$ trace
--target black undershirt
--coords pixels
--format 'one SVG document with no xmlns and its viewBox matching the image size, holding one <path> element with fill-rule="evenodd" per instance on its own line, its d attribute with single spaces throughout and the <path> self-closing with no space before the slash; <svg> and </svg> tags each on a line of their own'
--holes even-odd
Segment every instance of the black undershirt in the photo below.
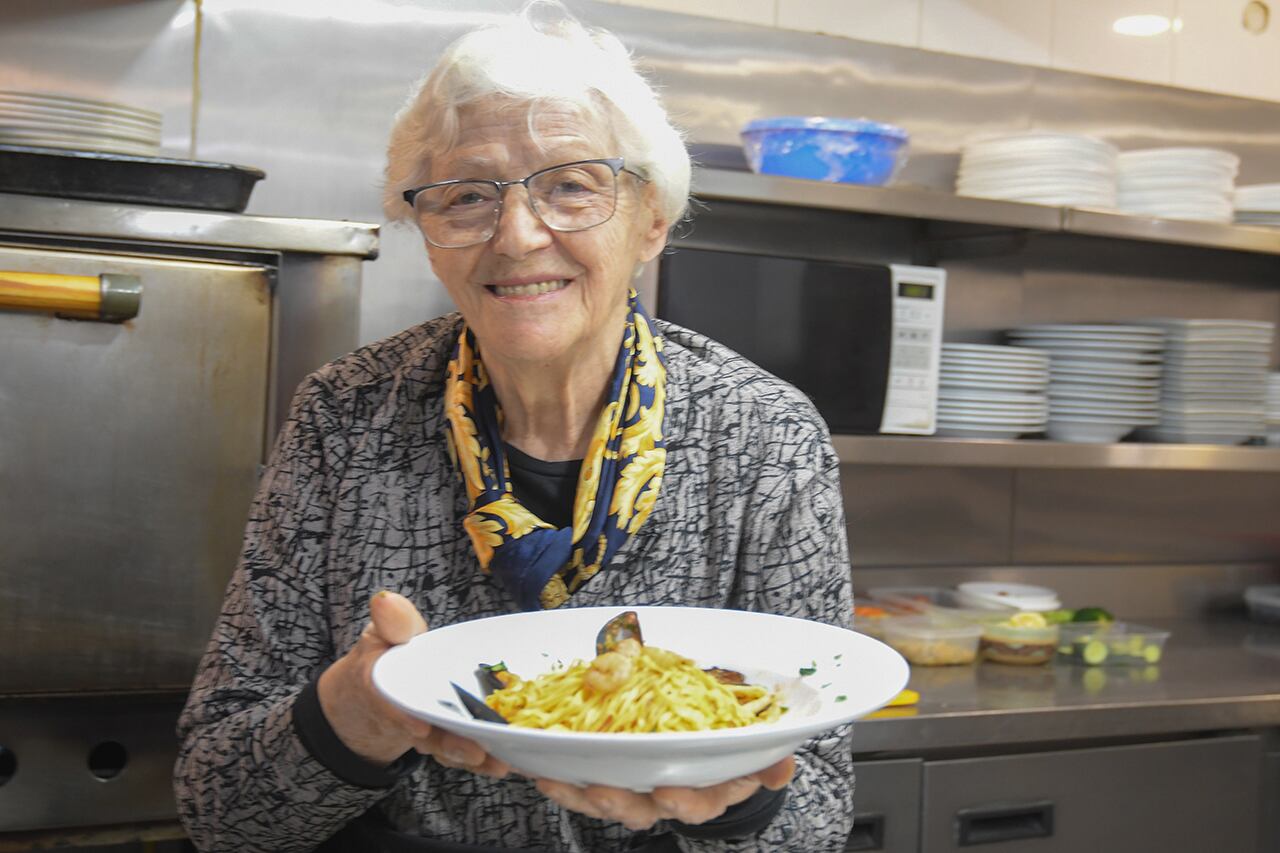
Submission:
<svg viewBox="0 0 1280 853">
<path fill-rule="evenodd" d="M 293 709 L 294 727 L 307 750 L 322 764 L 348 783 L 370 788 L 389 787 L 416 767 L 423 757 L 413 752 L 407 753 L 387 768 L 372 764 L 345 746 L 324 717 L 313 681 L 297 699 Z M 577 482 L 582 460 L 551 462 L 539 460 L 504 442 L 513 495 L 539 518 L 560 528 L 571 527 Z M 688 825 L 675 821 L 668 822 L 674 831 L 691 838 L 708 839 L 745 837 L 763 829 L 782 808 L 787 790 L 772 791 L 762 788 L 746 800 L 727 809 L 720 817 L 701 825 Z M 320 850 L 344 853 L 349 850 L 369 851 L 439 851 L 445 853 L 498 849 L 437 842 L 390 830 L 374 812 L 356 821 Z M 675 851 L 671 839 L 660 836 L 643 839 L 641 835 L 635 853 Z"/>
<path fill-rule="evenodd" d="M 504 443 L 503 447 L 511 478 L 512 492 L 522 505 L 539 518 L 559 528 L 571 527 L 576 488 L 582 460 L 552 462 L 544 461 L 528 455 L 512 445 Z"/>
</svg>

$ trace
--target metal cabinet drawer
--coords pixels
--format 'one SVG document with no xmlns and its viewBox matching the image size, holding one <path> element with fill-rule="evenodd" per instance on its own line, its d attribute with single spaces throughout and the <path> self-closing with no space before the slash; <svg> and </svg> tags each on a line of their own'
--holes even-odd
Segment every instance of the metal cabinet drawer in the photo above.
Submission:
<svg viewBox="0 0 1280 853">
<path fill-rule="evenodd" d="M 922 836 L 924 853 L 992 850 L 1001 853 L 1078 853 L 1086 850 L 1167 853 L 1204 853 L 1211 850 L 1244 853 L 1258 850 L 1262 745 L 1257 736 L 1235 736 L 1200 740 L 995 757 L 927 762 L 924 766 Z"/>
<path fill-rule="evenodd" d="M 921 801 L 921 779 L 923 762 L 920 758 L 883 761 L 854 762 L 855 791 L 855 825 L 844 851 L 883 851 L 887 853 L 916 853 L 919 849 L 919 816 Z"/>
</svg>

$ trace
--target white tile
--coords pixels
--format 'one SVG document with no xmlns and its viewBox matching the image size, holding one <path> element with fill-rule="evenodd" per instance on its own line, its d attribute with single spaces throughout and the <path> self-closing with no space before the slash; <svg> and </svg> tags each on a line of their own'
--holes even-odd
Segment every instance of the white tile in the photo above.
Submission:
<svg viewBox="0 0 1280 853">
<path fill-rule="evenodd" d="M 694 2 L 690 0 L 618 0 L 618 4 L 693 15 L 767 26 L 774 26 L 776 19 L 776 0 L 698 0 Z"/>
<path fill-rule="evenodd" d="M 1175 0 L 1053 0 L 1054 11 L 1051 56 L 1052 66 L 1067 70 L 1165 84 L 1172 84 L 1172 36 L 1170 31 L 1148 36 L 1127 35 L 1115 32 L 1116 21 L 1137 16 L 1161 16 L 1171 25 L 1176 13 Z"/>
<path fill-rule="evenodd" d="M 1227 94 L 1280 101 L 1280 3 L 1272 3 L 1273 11 L 1269 26 L 1259 34 L 1244 28 L 1242 11 L 1246 1 L 1230 2 L 1223 0 L 1177 0 L 1179 27 L 1173 37 L 1174 54 L 1173 77 L 1175 85 Z"/>
<path fill-rule="evenodd" d="M 1048 65 L 1050 56 L 1052 13 L 1052 0 L 922 0 L 920 48 L 1031 65 Z"/>
<path fill-rule="evenodd" d="M 920 0 L 777 0 L 777 27 L 914 47 L 918 44 Z"/>
</svg>

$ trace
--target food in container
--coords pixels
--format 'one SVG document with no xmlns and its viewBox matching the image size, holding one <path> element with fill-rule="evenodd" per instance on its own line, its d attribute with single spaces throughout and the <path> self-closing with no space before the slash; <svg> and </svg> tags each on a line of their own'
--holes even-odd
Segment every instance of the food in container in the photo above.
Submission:
<svg viewBox="0 0 1280 853">
<path fill-rule="evenodd" d="M 881 623 L 884 642 L 894 648 L 911 664 L 925 666 L 970 664 L 976 660 L 982 629 L 979 625 L 966 621 L 923 615 L 884 618 Z"/>
<path fill-rule="evenodd" d="M 1159 663 L 1163 656 L 1163 647 L 1171 632 L 1124 622 L 1097 622 L 1091 623 L 1074 622 L 1061 625 L 1057 650 L 1057 660 L 1090 666 L 1111 665 L 1147 665 Z"/>
<path fill-rule="evenodd" d="M 741 136 L 749 164 L 754 172 L 817 180 L 873 185 L 884 185 L 890 181 L 906 159 L 909 135 L 903 128 L 865 119 L 791 116 L 752 120 L 741 130 Z"/>
<path fill-rule="evenodd" d="M 907 614 L 925 614 L 939 617 L 979 623 L 999 620 L 1015 612 L 1015 608 L 1007 606 L 994 606 L 990 608 L 975 608 L 963 605 L 955 589 L 933 586 L 913 586 L 909 587 L 883 587 L 871 588 L 863 598 L 864 601 L 887 607 L 891 612 Z"/>
<path fill-rule="evenodd" d="M 882 637 L 881 621 L 889 615 L 889 611 L 883 607 L 872 604 L 859 604 L 854 607 L 854 630 L 867 635 L 878 638 Z"/>
<path fill-rule="evenodd" d="M 1005 620 L 985 625 L 980 642 L 980 652 L 984 659 L 999 663 L 1022 665 L 1043 665 L 1052 659 L 1058 644 L 1059 626 L 1051 623 L 1039 612 L 1021 612 Z"/>
</svg>

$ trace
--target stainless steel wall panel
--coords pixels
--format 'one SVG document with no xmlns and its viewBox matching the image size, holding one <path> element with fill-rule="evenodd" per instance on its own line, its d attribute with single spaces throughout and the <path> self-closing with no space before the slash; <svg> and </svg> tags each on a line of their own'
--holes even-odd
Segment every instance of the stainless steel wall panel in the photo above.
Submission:
<svg viewBox="0 0 1280 853">
<path fill-rule="evenodd" d="M 1276 517 L 1280 510 L 1280 478 L 1270 474 L 1208 472 L 1023 470 L 1018 472 L 1012 510 L 1014 522 L 1011 561 L 1016 564 L 1061 563 L 1242 562 L 1280 560 L 1280 535 Z"/>
<path fill-rule="evenodd" d="M 37 314 L 0 313 L 0 632 L 0 694 L 139 689 L 185 689 L 203 650 L 234 564 L 264 445 L 271 294 L 266 274 L 260 268 L 43 250 L 0 249 L 0 269 L 77 274 L 122 273 L 139 275 L 144 289 L 140 316 L 122 325 L 64 320 Z"/>
<path fill-rule="evenodd" d="M 187 157 L 191 152 L 195 14 L 194 0 L 154 0 L 126 3 L 103 0 L 6 0 L 0 6 L 0 88 L 110 100 L 162 114 L 162 151 L 169 156 Z"/>
<path fill-rule="evenodd" d="M 966 468 L 930 469 L 902 466 L 841 466 L 841 478 L 852 565 L 856 568 L 864 566 L 900 565 L 904 566 L 1003 563 L 1010 559 L 1012 474 L 1009 470 Z"/>
</svg>

